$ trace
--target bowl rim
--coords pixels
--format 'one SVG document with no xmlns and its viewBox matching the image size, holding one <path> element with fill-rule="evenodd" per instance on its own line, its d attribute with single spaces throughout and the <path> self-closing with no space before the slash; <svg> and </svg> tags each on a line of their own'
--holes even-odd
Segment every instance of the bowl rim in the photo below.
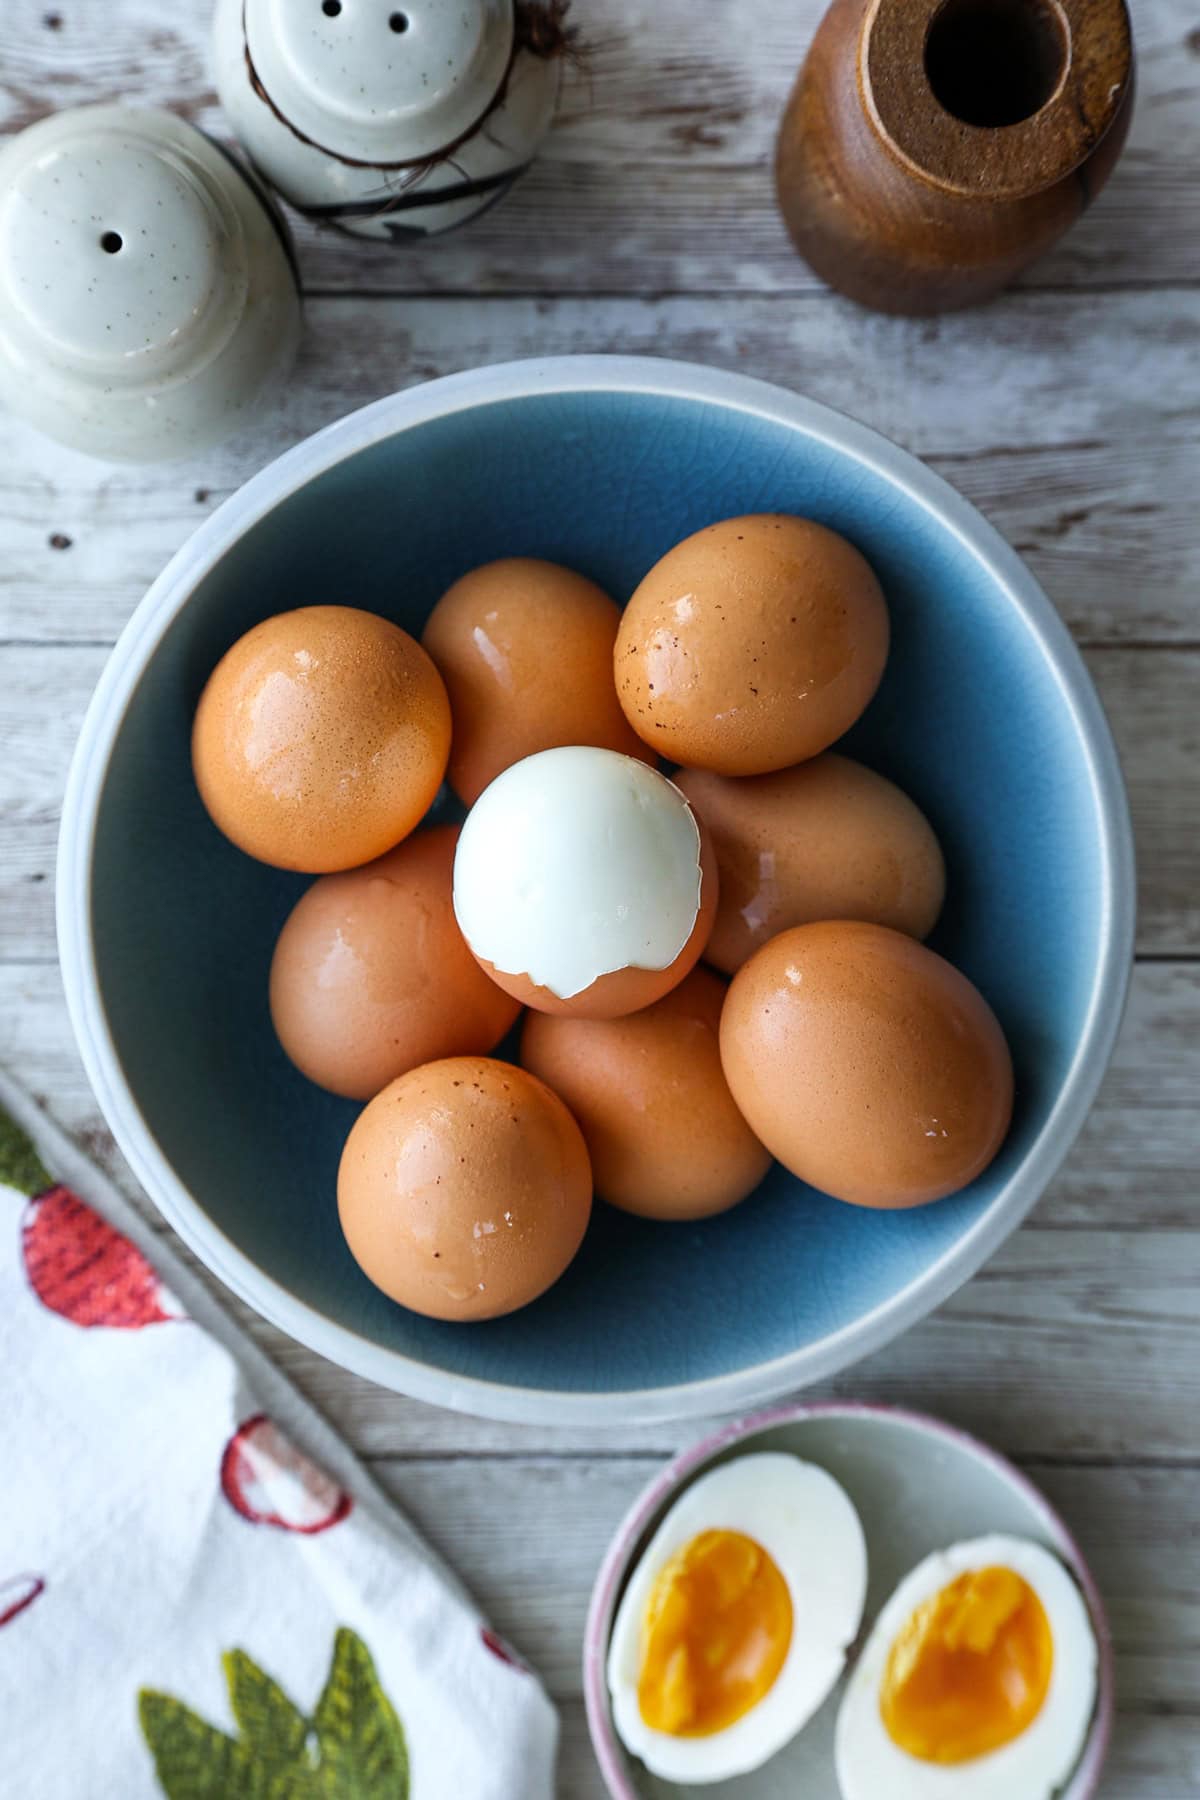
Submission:
<svg viewBox="0 0 1200 1800">
<path fill-rule="evenodd" d="M 378 400 L 309 436 L 262 469 L 218 507 L 177 551 L 134 610 L 101 674 L 83 722 L 66 784 L 57 860 L 56 906 L 59 955 L 68 1009 L 89 1082 L 125 1159 L 164 1217 L 212 1273 L 271 1324 L 350 1372 L 411 1397 L 476 1416 L 523 1423 L 624 1425 L 682 1420 L 758 1405 L 830 1376 L 886 1344 L 935 1308 L 969 1278 L 1026 1216 L 1071 1147 L 1093 1101 L 1121 1023 L 1131 971 L 1136 907 L 1133 837 L 1119 759 L 1099 698 L 1068 630 L 1030 571 L 978 510 L 931 469 L 876 431 L 824 405 L 757 379 L 690 363 L 646 357 L 579 355 L 511 362 L 449 375 Z M 343 460 L 403 431 L 464 410 L 547 394 L 596 392 L 652 395 L 722 407 L 786 426 L 875 471 L 952 535 L 985 568 L 1034 636 L 1082 741 L 1101 832 L 1101 944 L 1082 1030 L 1059 1094 L 1032 1147 L 983 1214 L 925 1270 L 878 1306 L 821 1340 L 757 1364 L 688 1382 L 623 1391 L 593 1392 L 514 1385 L 441 1369 L 361 1336 L 295 1296 L 263 1271 L 212 1221 L 169 1164 L 127 1083 L 101 1000 L 91 913 L 91 881 L 99 803 L 114 744 L 137 686 L 170 625 L 221 558 L 277 504 Z"/>
<path fill-rule="evenodd" d="M 619 1523 L 597 1573 L 591 1593 L 584 1634 L 582 1676 L 589 1737 L 611 1800 L 643 1800 L 625 1773 L 626 1756 L 613 1727 L 607 1689 L 607 1654 L 618 1594 L 634 1550 L 657 1513 L 721 1452 L 777 1426 L 819 1418 L 878 1419 L 901 1423 L 969 1454 L 1020 1494 L 1034 1512 L 1051 1543 L 1080 1586 L 1096 1634 L 1098 1653 L 1096 1706 L 1080 1755 L 1062 1800 L 1095 1800 L 1110 1744 L 1115 1712 L 1115 1656 L 1107 1611 L 1096 1580 L 1071 1530 L 1040 1489 L 1006 1457 L 973 1435 L 931 1415 L 903 1407 L 859 1400 L 788 1403 L 727 1423 L 677 1455 L 644 1486 Z"/>
</svg>

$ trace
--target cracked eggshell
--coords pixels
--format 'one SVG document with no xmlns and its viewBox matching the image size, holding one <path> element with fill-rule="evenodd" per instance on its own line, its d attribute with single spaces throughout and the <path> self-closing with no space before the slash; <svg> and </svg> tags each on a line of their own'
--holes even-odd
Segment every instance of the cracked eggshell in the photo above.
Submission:
<svg viewBox="0 0 1200 1800">
<path fill-rule="evenodd" d="M 574 746 L 544 751 L 507 769 L 480 797 L 463 827 L 455 863 L 454 905 L 462 933 L 489 976 L 514 997 L 540 1011 L 592 1018 L 615 1018 L 654 1003 L 684 978 L 703 952 L 717 907 L 717 866 L 706 830 L 674 783 L 639 761 L 608 750 Z"/>
<path fill-rule="evenodd" d="M 592 1181 L 588 1152 L 578 1126 L 562 1101 L 536 1077 L 513 1065 L 486 1058 L 460 1057 L 427 1064 L 394 1081 L 364 1109 L 346 1141 L 338 1174 L 338 1211 L 348 1246 L 367 1277 L 389 1297 L 419 1314 L 452 1321 L 484 1320 L 518 1310 L 557 1281 L 577 1252 L 591 1215 Z"/>
</svg>

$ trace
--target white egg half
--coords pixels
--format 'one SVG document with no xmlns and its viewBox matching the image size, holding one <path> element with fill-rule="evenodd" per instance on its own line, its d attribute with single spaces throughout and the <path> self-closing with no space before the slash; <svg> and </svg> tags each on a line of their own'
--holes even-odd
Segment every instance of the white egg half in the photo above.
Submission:
<svg viewBox="0 0 1200 1800">
<path fill-rule="evenodd" d="M 459 926 L 474 953 L 505 973 L 524 976 L 566 1001 L 604 976 L 627 968 L 665 970 L 680 954 L 692 933 L 700 906 L 700 832 L 688 802 L 674 784 L 636 759 L 603 748 L 563 747 L 537 753 L 508 768 L 479 796 L 461 831 L 454 868 L 454 907 Z"/>
<path fill-rule="evenodd" d="M 1079 1758 L 1096 1702 L 1098 1650 L 1086 1604 L 1073 1578 L 1051 1552 L 1029 1540 L 993 1534 L 931 1554 L 906 1576 L 883 1607 L 851 1676 L 836 1724 L 836 1768 L 843 1800 L 975 1800 L 1049 1800 L 1066 1781 Z M 1012 1570 L 1026 1582 L 1041 1602 L 1052 1637 L 1053 1657 L 1049 1686 L 1042 1707 L 1022 1733 L 1007 1744 L 969 1760 L 945 1765 L 913 1757 L 893 1741 L 882 1718 L 880 1695 L 891 1647 L 916 1609 L 964 1573 L 995 1567 Z"/>
<path fill-rule="evenodd" d="M 862 1616 L 867 1578 L 866 1545 L 857 1512 L 841 1486 L 823 1469 L 782 1453 L 757 1453 L 722 1464 L 690 1485 L 665 1517 L 628 1581 L 612 1629 L 607 1670 L 614 1725 L 623 1743 L 653 1774 L 695 1786 L 722 1780 L 758 1768 L 787 1743 L 821 1705 L 839 1677 Z M 726 1728 L 703 1736 L 676 1735 L 651 1728 L 642 1716 L 638 1696 L 643 1646 L 643 1623 L 656 1581 L 665 1564 L 696 1537 L 710 1529 L 743 1533 L 769 1554 L 787 1585 L 792 1605 L 792 1633 L 785 1659 L 772 1685 L 752 1708 Z"/>
</svg>

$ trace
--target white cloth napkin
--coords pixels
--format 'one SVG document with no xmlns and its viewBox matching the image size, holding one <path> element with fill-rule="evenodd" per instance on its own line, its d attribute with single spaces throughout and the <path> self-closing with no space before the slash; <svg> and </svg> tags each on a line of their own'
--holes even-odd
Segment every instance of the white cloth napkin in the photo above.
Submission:
<svg viewBox="0 0 1200 1800">
<path fill-rule="evenodd" d="M 551 1800 L 558 1722 L 544 1691 L 487 1627 L 474 1605 L 340 1442 L 94 1166 L 26 1098 L 0 1077 L 0 1684 L 0 1796 L 10 1800 L 308 1800 Z"/>
</svg>

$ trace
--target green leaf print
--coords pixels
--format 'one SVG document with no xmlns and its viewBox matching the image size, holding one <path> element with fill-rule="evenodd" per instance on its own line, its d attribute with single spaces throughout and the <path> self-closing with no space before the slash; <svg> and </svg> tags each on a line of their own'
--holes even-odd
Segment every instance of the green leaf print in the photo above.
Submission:
<svg viewBox="0 0 1200 1800">
<path fill-rule="evenodd" d="M 410 1788 L 408 1757 L 403 1728 L 379 1682 L 371 1654 L 354 1632 L 344 1627 L 337 1631 L 330 1670 L 312 1718 L 304 1716 L 280 1686 L 241 1649 L 230 1650 L 222 1659 L 239 1737 L 230 1737 L 169 1695 L 146 1689 L 138 1694 L 139 1719 L 166 1800 L 408 1800 Z"/>
<path fill-rule="evenodd" d="M 173 1697 L 150 1690 L 142 1690 L 139 1696 L 139 1715 L 143 1734 L 153 1756 L 159 1782 L 168 1800 L 273 1800 L 268 1788 L 268 1772 L 243 1745 L 215 1728 Z"/>
<path fill-rule="evenodd" d="M 369 1650 L 353 1632 L 343 1626 L 336 1635 L 332 1666 L 313 1718 L 320 1748 L 320 1768 L 331 1777 L 330 1795 L 355 1800 L 405 1800 L 409 1792 L 409 1770 L 406 1743 L 402 1726 L 379 1682 Z"/>
<path fill-rule="evenodd" d="M 0 1109 L 0 1182 L 16 1189 L 23 1195 L 30 1198 L 48 1191 L 55 1184 L 42 1164 L 35 1148 L 28 1136 L 7 1113 Z"/>
<path fill-rule="evenodd" d="M 274 1680 L 257 1666 L 243 1650 L 233 1649 L 222 1657 L 233 1713 L 238 1725 L 242 1744 L 264 1763 L 272 1767 L 293 1765 L 305 1759 L 306 1746 L 311 1728 L 309 1722 Z"/>
</svg>

